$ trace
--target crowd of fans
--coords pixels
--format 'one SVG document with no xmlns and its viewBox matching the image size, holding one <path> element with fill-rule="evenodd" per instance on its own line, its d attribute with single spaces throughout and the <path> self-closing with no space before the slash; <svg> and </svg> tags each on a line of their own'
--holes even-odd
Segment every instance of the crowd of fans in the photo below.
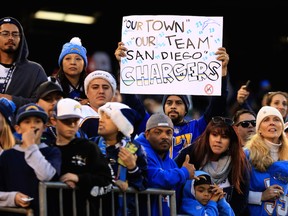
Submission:
<svg viewBox="0 0 288 216">
<path fill-rule="evenodd" d="M 193 95 L 173 95 L 143 96 L 128 94 L 121 94 L 119 90 L 119 78 L 103 68 L 87 73 L 88 62 L 86 49 L 78 37 L 74 37 L 68 42 L 64 44 L 59 55 L 59 71 L 48 78 L 44 69 L 39 63 L 28 60 L 29 49 L 21 23 L 12 17 L 3 17 L 0 22 L 0 207 L 32 207 L 35 216 L 39 215 L 39 198 L 38 184 L 42 181 L 62 181 L 72 188 L 77 188 L 77 215 L 86 215 L 86 199 L 90 202 L 90 214 L 97 215 L 100 204 L 99 197 L 103 198 L 102 209 L 105 215 L 112 215 L 110 192 L 115 185 L 125 192 L 129 186 L 141 191 L 151 188 L 175 190 L 177 199 L 177 213 L 187 215 L 287 215 L 288 175 L 288 146 L 287 133 L 288 93 L 282 91 L 266 92 L 263 96 L 262 104 L 257 107 L 249 98 L 251 91 L 247 83 L 240 87 L 233 102 L 228 102 L 228 71 L 229 55 L 224 47 L 220 47 L 215 54 L 215 58 L 222 63 L 222 77 L 221 96 L 212 96 L 208 98 L 207 107 L 203 110 L 197 110 L 199 114 L 192 117 L 193 103 Z M 117 195 L 115 199 L 117 215 L 136 215 L 135 197 L 128 195 L 127 208 L 123 209 L 123 197 Z M 72 215 L 72 195 L 70 190 L 64 194 L 64 216 Z M 51 192 L 49 198 L 49 216 L 58 215 L 57 201 Z M 114 54 L 118 61 L 125 57 L 127 49 L 124 43 L 119 42 Z M 151 198 L 152 216 L 159 214 L 159 200 Z M 162 215 L 170 215 L 168 199 L 162 198 Z M 146 201 L 144 197 L 139 203 L 141 215 L 147 215 Z"/>
</svg>

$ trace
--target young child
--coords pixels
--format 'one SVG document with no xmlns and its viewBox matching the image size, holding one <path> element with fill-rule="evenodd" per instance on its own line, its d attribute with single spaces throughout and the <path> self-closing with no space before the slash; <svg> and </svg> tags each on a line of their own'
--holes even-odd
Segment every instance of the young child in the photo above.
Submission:
<svg viewBox="0 0 288 216">
<path fill-rule="evenodd" d="M 34 103 L 30 103 L 19 108 L 16 115 L 16 123 L 15 128 L 16 132 L 22 136 L 21 144 L 16 144 L 13 148 L 5 150 L 0 157 L 0 190 L 6 197 L 0 202 L 0 206 L 13 207 L 31 207 L 34 211 L 35 216 L 39 215 L 39 202 L 38 185 L 40 181 L 48 181 L 57 180 L 60 174 L 61 160 L 61 154 L 59 149 L 55 147 L 50 147 L 45 144 L 40 142 L 41 135 L 45 128 L 48 117 L 44 110 L 39 106 Z M 26 201 L 24 200 L 29 197 L 33 197 L 33 201 Z"/>
<path fill-rule="evenodd" d="M 212 183 L 211 178 L 209 174 L 203 171 L 195 171 L 195 176 L 199 176 L 199 180 L 195 179 L 191 180 L 187 180 L 184 186 L 181 207 L 180 212 L 184 214 L 188 214 L 194 216 L 207 216 L 205 215 L 214 216 L 212 215 L 219 216 L 233 216 L 235 215 L 231 207 L 225 198 L 225 194 L 221 188 L 215 184 Z"/>
<path fill-rule="evenodd" d="M 69 98 L 64 98 L 59 100 L 55 106 L 53 116 L 51 119 L 51 123 L 55 126 L 57 135 L 56 142 L 56 146 L 61 150 L 62 156 L 62 163 L 60 180 L 72 188 L 77 188 L 76 195 L 76 201 L 77 215 L 86 215 L 86 201 L 88 198 L 90 205 L 90 215 L 97 215 L 99 210 L 97 197 L 111 191 L 112 189 L 112 171 L 96 143 L 84 138 L 79 138 L 75 136 L 79 128 L 78 123 L 81 117 L 81 104 L 76 100 Z M 72 200 L 72 190 L 64 190 L 64 215 L 69 216 L 73 215 L 72 210 L 73 205 Z"/>
<path fill-rule="evenodd" d="M 133 109 L 123 103 L 115 102 L 107 102 L 106 104 L 100 107 L 98 111 L 100 116 L 98 131 L 99 136 L 95 140 L 95 141 L 101 149 L 110 163 L 115 175 L 114 178 L 114 182 L 123 192 L 130 186 L 140 191 L 147 189 L 147 158 L 146 153 L 141 145 L 133 143 L 131 136 L 134 131 L 134 125 L 137 120 L 139 114 Z M 128 215 L 135 215 L 135 200 L 128 193 L 127 198 L 127 209 Z M 123 215 L 121 196 L 119 200 L 118 212 L 117 215 Z"/>
</svg>

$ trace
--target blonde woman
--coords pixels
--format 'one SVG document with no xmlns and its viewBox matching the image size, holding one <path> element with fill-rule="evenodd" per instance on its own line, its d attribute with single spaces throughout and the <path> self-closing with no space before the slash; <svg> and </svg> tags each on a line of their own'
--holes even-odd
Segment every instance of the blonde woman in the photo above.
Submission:
<svg viewBox="0 0 288 216">
<path fill-rule="evenodd" d="M 0 98 L 0 156 L 3 151 L 4 150 L 9 149 L 13 147 L 15 143 L 15 138 L 13 132 L 14 130 L 11 121 L 14 115 L 14 112 L 16 108 L 15 104 L 11 101 L 5 98 Z"/>
<path fill-rule="evenodd" d="M 261 216 L 264 215 L 288 215 L 288 200 L 287 196 L 288 178 L 288 140 L 284 133 L 284 124 L 283 117 L 277 109 L 271 106 L 263 106 L 257 114 L 256 121 L 256 132 L 246 144 L 246 148 L 244 150 L 252 166 L 250 180 L 249 194 L 248 203 L 250 214 Z"/>
</svg>

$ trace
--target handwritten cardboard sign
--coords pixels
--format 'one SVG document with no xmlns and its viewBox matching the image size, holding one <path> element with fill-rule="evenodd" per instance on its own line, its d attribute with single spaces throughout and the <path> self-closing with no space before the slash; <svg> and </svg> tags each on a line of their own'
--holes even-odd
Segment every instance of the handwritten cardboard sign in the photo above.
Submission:
<svg viewBox="0 0 288 216">
<path fill-rule="evenodd" d="M 122 29 L 122 41 L 128 49 L 126 57 L 121 59 L 120 68 L 120 92 L 131 94 L 164 94 L 209 95 L 221 95 L 221 61 L 217 61 L 215 53 L 219 47 L 222 47 L 223 17 L 184 16 L 166 15 L 162 15 L 150 16 L 146 15 L 136 16 L 123 16 Z"/>
</svg>

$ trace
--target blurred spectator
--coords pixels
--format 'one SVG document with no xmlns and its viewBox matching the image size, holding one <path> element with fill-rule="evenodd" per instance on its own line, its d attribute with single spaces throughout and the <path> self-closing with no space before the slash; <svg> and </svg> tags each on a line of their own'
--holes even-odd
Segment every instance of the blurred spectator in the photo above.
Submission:
<svg viewBox="0 0 288 216">
<path fill-rule="evenodd" d="M 287 121 L 284 125 L 284 131 L 288 139 L 288 123 Z"/>
<path fill-rule="evenodd" d="M 88 67 L 87 68 L 89 73 L 96 70 L 102 70 L 107 71 L 112 73 L 112 66 L 110 57 L 108 54 L 108 53 L 101 51 L 96 51 L 89 59 Z"/>
<path fill-rule="evenodd" d="M 249 110 L 245 109 L 239 109 L 235 114 L 232 119 L 234 123 L 234 128 L 239 138 L 241 146 L 244 147 L 246 143 L 251 136 L 255 134 L 256 118 L 256 114 L 253 112 Z"/>
<path fill-rule="evenodd" d="M 266 96 L 265 105 L 271 106 L 276 108 L 280 112 L 283 117 L 284 122 L 286 122 L 288 111 L 288 94 L 287 92 L 279 91 L 276 91 L 272 92 L 268 92 Z"/>
<path fill-rule="evenodd" d="M 163 112 L 162 103 L 162 101 L 163 95 L 140 95 L 142 102 L 143 100 L 143 105 L 144 105 L 147 112 L 151 115 L 154 113 L 161 112 Z"/>
<path fill-rule="evenodd" d="M 15 111 L 16 109 L 16 105 L 11 101 L 5 98 L 0 98 L 0 156 L 2 152 L 2 151 L 8 149 L 12 148 L 15 144 L 15 138 L 13 133 L 15 130 L 14 131 L 14 126 L 12 125 L 12 121 L 14 118 Z"/>
</svg>

